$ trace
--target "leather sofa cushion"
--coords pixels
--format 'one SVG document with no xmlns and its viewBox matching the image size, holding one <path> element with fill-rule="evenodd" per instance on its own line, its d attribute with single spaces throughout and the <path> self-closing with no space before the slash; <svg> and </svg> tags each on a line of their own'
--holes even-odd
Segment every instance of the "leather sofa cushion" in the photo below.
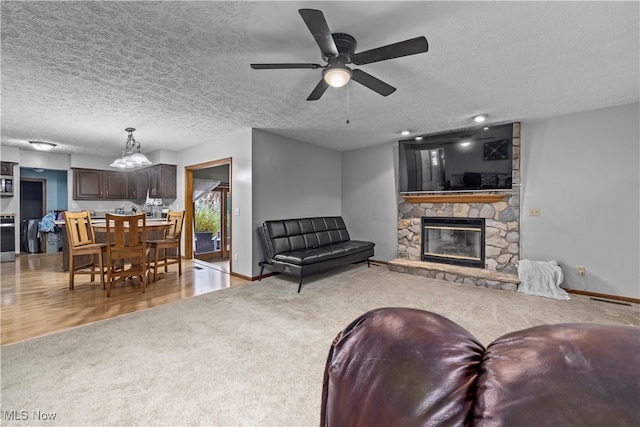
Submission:
<svg viewBox="0 0 640 427">
<path fill-rule="evenodd" d="M 313 249 L 337 243 L 349 241 L 350 237 L 345 224 L 341 217 L 317 217 L 311 218 L 265 221 L 267 237 L 271 240 L 273 250 L 274 260 L 276 254 L 286 253 L 294 251 L 301 253 L 295 256 L 300 259 L 305 258 L 304 253 L 306 249 Z"/>
<path fill-rule="evenodd" d="M 482 374 L 479 378 L 474 426 L 494 426 L 498 419 L 503 426 L 553 425 L 588 426 L 640 426 L 640 329 L 630 326 L 579 323 L 540 326 L 502 336 L 488 346 L 482 360 Z"/>
<path fill-rule="evenodd" d="M 273 260 L 285 263 L 300 265 L 307 265 L 325 261 L 365 251 L 375 246 L 372 242 L 350 240 L 348 241 L 326 245 L 315 248 L 297 250 L 286 252 L 282 252 L 274 256 Z"/>
</svg>

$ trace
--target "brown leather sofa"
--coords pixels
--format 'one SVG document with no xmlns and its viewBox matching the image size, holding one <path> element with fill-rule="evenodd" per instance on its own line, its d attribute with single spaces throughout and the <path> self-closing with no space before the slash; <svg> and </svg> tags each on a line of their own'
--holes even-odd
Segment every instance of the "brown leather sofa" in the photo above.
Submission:
<svg viewBox="0 0 640 427">
<path fill-rule="evenodd" d="M 539 326 L 505 335 L 497 339 L 486 348 L 464 329 L 446 318 L 430 312 L 406 308 L 381 308 L 366 313 L 353 322 L 337 336 L 331 347 L 325 370 L 321 414 L 321 426 L 594 426 L 640 426 L 640 327 L 580 323 Z"/>
</svg>

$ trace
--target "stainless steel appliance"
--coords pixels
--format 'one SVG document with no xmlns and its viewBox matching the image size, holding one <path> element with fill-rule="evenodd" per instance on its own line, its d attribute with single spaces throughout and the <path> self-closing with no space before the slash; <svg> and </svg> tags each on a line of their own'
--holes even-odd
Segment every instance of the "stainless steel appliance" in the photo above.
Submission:
<svg viewBox="0 0 640 427">
<path fill-rule="evenodd" d="M 39 236 L 38 227 L 40 220 L 38 219 L 26 219 L 22 220 L 21 237 L 21 248 L 22 252 L 31 253 L 41 253 L 41 244 Z"/>
<path fill-rule="evenodd" d="M 6 262 L 15 261 L 15 214 L 2 214 L 0 217 L 0 262 Z"/>
<path fill-rule="evenodd" d="M 13 190 L 14 186 L 13 185 L 13 177 L 11 176 L 6 176 L 2 175 L 4 176 L 0 176 L 0 196 L 5 197 L 10 197 L 14 195 Z"/>
</svg>

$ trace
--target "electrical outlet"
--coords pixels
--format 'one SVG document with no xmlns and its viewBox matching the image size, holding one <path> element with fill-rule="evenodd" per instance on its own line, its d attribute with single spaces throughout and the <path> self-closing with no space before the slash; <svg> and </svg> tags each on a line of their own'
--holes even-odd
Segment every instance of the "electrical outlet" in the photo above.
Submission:
<svg viewBox="0 0 640 427">
<path fill-rule="evenodd" d="M 582 276 L 586 275 L 585 274 L 585 267 L 583 266 L 577 266 L 576 269 L 577 275 Z"/>
<path fill-rule="evenodd" d="M 540 216 L 540 209 L 538 208 L 530 208 L 529 211 L 529 216 Z"/>
</svg>

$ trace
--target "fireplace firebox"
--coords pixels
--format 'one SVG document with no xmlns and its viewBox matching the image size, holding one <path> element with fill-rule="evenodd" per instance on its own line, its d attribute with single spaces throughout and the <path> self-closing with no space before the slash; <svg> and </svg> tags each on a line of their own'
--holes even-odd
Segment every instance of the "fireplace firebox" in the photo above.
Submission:
<svg viewBox="0 0 640 427">
<path fill-rule="evenodd" d="M 479 218 L 426 217 L 422 217 L 422 245 L 421 260 L 463 266 L 485 268 L 485 218 Z"/>
</svg>

